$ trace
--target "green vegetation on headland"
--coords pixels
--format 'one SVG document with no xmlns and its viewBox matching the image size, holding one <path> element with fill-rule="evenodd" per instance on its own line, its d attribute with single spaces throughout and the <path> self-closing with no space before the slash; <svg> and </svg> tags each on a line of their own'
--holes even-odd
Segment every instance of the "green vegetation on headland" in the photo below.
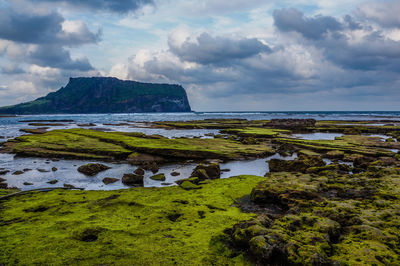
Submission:
<svg viewBox="0 0 400 266">
<path fill-rule="evenodd" d="M 46 96 L 42 97 L 30 102 L 18 104 L 13 106 L 0 107 L 0 114 L 38 114 L 71 113 L 111 113 L 144 112 L 190 112 L 191 110 L 184 87 L 177 85 L 144 83 L 132 81 L 126 81 L 108 77 L 94 77 L 92 78 L 71 78 L 66 86 L 55 92 L 50 93 Z"/>
</svg>

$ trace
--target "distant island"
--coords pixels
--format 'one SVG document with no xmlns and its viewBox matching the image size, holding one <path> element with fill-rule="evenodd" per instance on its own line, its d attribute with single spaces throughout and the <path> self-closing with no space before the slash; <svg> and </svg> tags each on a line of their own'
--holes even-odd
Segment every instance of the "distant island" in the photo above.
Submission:
<svg viewBox="0 0 400 266">
<path fill-rule="evenodd" d="M 70 78 L 69 83 L 64 87 L 55 92 L 51 92 L 47 96 L 39 98 L 33 101 L 10 106 L 0 107 L 0 114 L 51 114 L 74 113 L 124 113 L 147 112 L 190 112 L 191 110 L 185 89 L 179 85 L 163 84 L 143 83 L 134 81 L 122 80 L 111 77 L 80 77 L 78 78 Z"/>
</svg>

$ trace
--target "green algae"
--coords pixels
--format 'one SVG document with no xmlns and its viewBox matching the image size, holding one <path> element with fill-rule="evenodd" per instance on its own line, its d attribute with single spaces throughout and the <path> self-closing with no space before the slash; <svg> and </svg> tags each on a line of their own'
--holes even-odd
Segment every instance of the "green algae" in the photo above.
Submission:
<svg viewBox="0 0 400 266">
<path fill-rule="evenodd" d="M 398 169 L 388 169 L 382 174 L 371 172 L 353 175 L 341 175 L 332 173 L 328 175 L 314 175 L 306 174 L 296 175 L 284 172 L 272 174 L 254 188 L 251 195 L 253 202 L 261 206 L 280 206 L 282 212 L 278 214 L 268 213 L 268 209 L 263 212 L 274 218 L 272 222 L 261 224 L 257 220 L 238 224 L 233 228 L 232 241 L 240 245 L 241 250 L 259 264 L 322 265 L 398 265 L 400 261 L 400 249 L 398 244 L 400 240 L 400 177 Z M 253 230 L 254 224 L 258 224 L 257 230 Z"/>
<path fill-rule="evenodd" d="M 127 157 L 131 154 L 142 153 L 153 154 L 159 156 L 182 158 L 224 158 L 229 159 L 247 157 L 256 157 L 271 154 L 275 151 L 266 144 L 252 145 L 245 145 L 237 141 L 222 139 L 171 139 L 148 136 L 141 134 L 135 134 L 116 132 L 102 132 L 84 129 L 69 129 L 67 130 L 55 130 L 39 135 L 28 135 L 19 137 L 5 144 L 11 151 L 19 155 L 48 157 L 55 156 L 61 157 L 65 156 L 81 158 L 84 157 L 101 159 L 112 158 L 122 159 Z"/>
<path fill-rule="evenodd" d="M 224 230 L 238 222 L 253 218 L 254 214 L 242 212 L 233 204 L 240 198 L 250 193 L 252 187 L 264 178 L 246 175 L 234 178 L 214 180 L 209 184 L 203 184 L 199 190 L 185 190 L 177 186 L 164 188 L 138 188 L 114 191 L 65 191 L 37 192 L 12 198 L 7 201 L 2 202 L 0 212 L 0 244 L 2 252 L 0 254 L 0 264 L 90 265 L 133 265 L 185 265 L 249 265 L 243 256 L 235 256 L 217 240 Z"/>
<path fill-rule="evenodd" d="M 267 128 L 263 128 L 245 127 L 246 128 L 242 128 L 236 129 L 238 128 L 227 129 L 220 131 L 223 133 L 236 134 L 240 136 L 257 137 L 261 137 L 268 138 L 277 137 L 281 135 L 289 134 L 292 131 L 288 130 L 280 129 Z"/>
<path fill-rule="evenodd" d="M 365 155 L 378 156 L 391 156 L 395 154 L 388 149 L 398 148 L 399 144 L 395 143 L 389 143 L 380 141 L 379 138 L 375 137 L 355 135 L 345 135 L 342 137 L 338 137 L 333 140 L 309 140 L 289 138 L 275 138 L 274 141 L 278 143 L 292 144 L 306 149 L 319 152 L 324 151 L 328 152 L 331 151 L 338 151 L 350 153 L 356 153 Z"/>
</svg>

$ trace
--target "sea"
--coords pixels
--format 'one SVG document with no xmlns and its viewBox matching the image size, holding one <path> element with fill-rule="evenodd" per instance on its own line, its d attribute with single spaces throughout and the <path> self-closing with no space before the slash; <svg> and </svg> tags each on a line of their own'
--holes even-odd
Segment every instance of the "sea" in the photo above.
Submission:
<svg viewBox="0 0 400 266">
<path fill-rule="evenodd" d="M 207 137 L 208 133 L 218 134 L 218 130 L 210 129 L 195 129 L 169 130 L 146 127 L 144 122 L 167 121 L 186 121 L 210 119 L 233 119 L 264 120 L 284 118 L 302 119 L 311 118 L 317 120 L 340 120 L 349 121 L 358 120 L 369 121 L 373 124 L 380 125 L 377 121 L 395 121 L 400 122 L 400 111 L 346 111 L 304 112 L 294 111 L 290 112 L 201 112 L 179 113 L 135 113 L 113 114 L 74 114 L 40 115 L 27 115 L 11 117 L 0 117 L 0 143 L 25 134 L 19 129 L 28 128 L 37 128 L 37 126 L 30 126 L 31 121 L 48 120 L 68 120 L 72 122 L 61 122 L 62 126 L 50 126 L 48 130 L 56 129 L 81 128 L 95 128 L 107 131 L 140 132 L 147 134 L 159 134 L 169 138 L 184 137 Z M 5 179 L 9 187 L 14 187 L 24 190 L 52 187 L 62 187 L 65 183 L 88 190 L 112 190 L 129 188 L 120 181 L 106 186 L 101 180 L 105 177 L 122 178 L 123 174 L 133 172 L 137 167 L 122 162 L 104 163 L 112 168 L 93 177 L 87 177 L 77 171 L 78 166 L 94 161 L 74 160 L 51 160 L 40 158 L 23 158 L 17 157 L 12 154 L 0 154 L 0 170 L 8 170 L 8 173 L 0 177 Z M 264 176 L 268 171 L 268 160 L 272 158 L 294 159 L 296 155 L 285 158 L 277 154 L 266 158 L 260 158 L 254 160 L 223 162 L 220 167 L 231 170 L 224 172 L 220 178 L 227 178 L 238 175 L 245 174 Z M 162 182 L 150 179 L 152 172 L 145 172 L 144 187 L 160 187 L 176 185 L 175 181 L 188 177 L 196 165 L 194 162 L 187 161 L 180 164 L 162 165 L 159 172 L 166 174 L 166 180 Z M 333 139 L 334 135 L 325 135 L 320 133 L 317 137 Z M 81 127 L 77 124 L 89 124 L 90 122 L 96 126 Z M 180 176 L 172 176 L 170 173 L 175 171 L 179 172 Z M 24 171 L 22 175 L 12 175 L 16 171 Z M 57 184 L 48 184 L 49 180 L 58 180 Z M 58 171 L 52 171 L 55 167 Z"/>
</svg>

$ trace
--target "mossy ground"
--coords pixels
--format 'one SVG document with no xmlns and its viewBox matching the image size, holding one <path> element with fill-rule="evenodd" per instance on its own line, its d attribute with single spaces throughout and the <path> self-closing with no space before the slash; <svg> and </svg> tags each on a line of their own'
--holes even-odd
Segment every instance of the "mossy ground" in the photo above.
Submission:
<svg viewBox="0 0 400 266">
<path fill-rule="evenodd" d="M 353 175 L 339 175 L 333 171 L 318 175 L 300 174 L 293 174 L 284 172 L 271 174 L 267 179 L 256 186 L 252 193 L 252 200 L 262 206 L 267 203 L 284 208 L 282 214 L 274 217 L 268 224 L 250 223 L 244 227 L 236 227 L 233 236 L 234 241 L 245 241 L 250 248 L 250 252 L 259 262 L 268 263 L 274 259 L 271 254 L 266 255 L 266 250 L 276 249 L 281 254 L 280 263 L 298 265 L 396 265 L 400 264 L 400 251 L 399 247 L 400 235 L 400 169 L 394 168 L 387 168 L 374 172 L 369 172 Z M 255 224 L 260 225 L 257 231 L 251 230 Z M 257 248 L 253 247 L 254 242 L 261 243 Z"/>
<path fill-rule="evenodd" d="M 1 203 L 0 216 L 0 244 L 1 248 L 0 264 L 80 265 L 174 265 L 244 265 L 249 264 L 243 256 L 230 258 L 228 250 L 223 248 L 217 238 L 224 230 L 238 222 L 253 218 L 254 214 L 241 212 L 234 204 L 239 198 L 250 194 L 251 189 L 264 178 L 247 175 L 235 178 L 215 180 L 208 184 L 203 184 L 200 189 L 186 191 L 180 187 L 156 188 L 138 188 L 114 191 L 71 191 L 57 190 L 49 192 L 38 192 L 15 197 Z"/>
<path fill-rule="evenodd" d="M 124 159 L 134 152 L 139 152 L 153 154 L 160 156 L 182 158 L 197 158 L 201 159 L 216 158 L 223 158 L 230 159 L 255 156 L 255 157 L 273 153 L 275 151 L 266 144 L 250 145 L 245 145 L 237 141 L 225 139 L 170 139 L 157 137 L 151 138 L 145 135 L 116 132 L 101 132 L 93 130 L 81 129 L 69 129 L 67 130 L 56 130 L 39 135 L 28 135 L 22 136 L 5 144 L 14 152 L 21 155 L 48 157 L 56 156 L 59 157 L 69 157 L 99 159 L 107 159 L 115 158 Z"/>
</svg>

